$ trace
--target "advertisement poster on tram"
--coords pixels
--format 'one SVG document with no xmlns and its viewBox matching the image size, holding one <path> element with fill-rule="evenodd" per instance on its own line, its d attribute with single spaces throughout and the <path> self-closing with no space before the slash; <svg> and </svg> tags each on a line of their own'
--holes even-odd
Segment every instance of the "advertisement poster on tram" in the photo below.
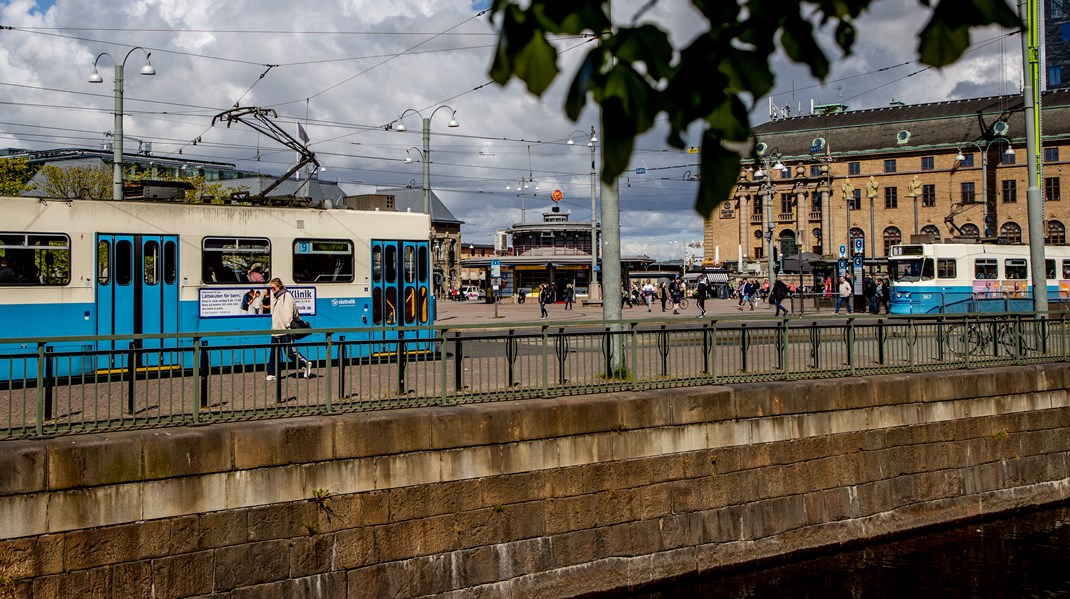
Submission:
<svg viewBox="0 0 1070 599">
<path fill-rule="evenodd" d="M 268 288 L 251 287 L 233 288 L 235 287 L 219 288 L 199 288 L 198 306 L 200 318 L 254 317 L 270 315 L 270 292 Z M 293 295 L 300 315 L 316 315 L 316 289 L 312 287 L 290 287 L 286 289 Z"/>
</svg>

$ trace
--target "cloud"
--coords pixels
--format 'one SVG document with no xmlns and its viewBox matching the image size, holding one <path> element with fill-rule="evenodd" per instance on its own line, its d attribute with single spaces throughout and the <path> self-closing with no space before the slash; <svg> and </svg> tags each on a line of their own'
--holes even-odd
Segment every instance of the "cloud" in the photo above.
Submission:
<svg viewBox="0 0 1070 599">
<path fill-rule="evenodd" d="M 0 4 L 0 20 L 15 31 L 4 31 L 5 43 L 0 49 L 0 101 L 7 102 L 0 131 L 3 146 L 34 148 L 97 147 L 112 128 L 112 61 L 103 56 L 98 69 L 106 82 L 96 85 L 86 83 L 94 58 L 103 51 L 121 62 L 134 45 L 151 52 L 156 76 L 138 76 L 145 54 L 130 52 L 125 73 L 126 136 L 153 141 L 154 153 L 235 163 L 241 168 L 279 174 L 293 165 L 293 154 L 240 125 L 211 127 L 212 117 L 236 105 L 274 108 L 288 132 L 302 121 L 327 175 L 357 193 L 421 180 L 421 164 L 403 164 L 407 148 L 423 149 L 420 115 L 405 115 L 406 133 L 384 128 L 411 108 L 427 117 L 442 104 L 455 109 L 460 128 L 448 128 L 449 110 L 437 111 L 431 121 L 431 185 L 461 221 L 466 242 L 491 243 L 493 232 L 520 221 L 520 199 L 505 186 L 525 176 L 538 181 L 544 193 L 560 188 L 566 197 L 562 205 L 578 221 L 590 221 L 590 155 L 585 144 L 565 145 L 572 132 L 585 132 L 598 122 L 596 109 L 588 107 L 574 124 L 562 114 L 567 77 L 560 77 L 542 98 L 533 98 L 516 81 L 502 87 L 490 83 L 488 72 L 496 41 L 494 26 L 483 13 L 488 1 L 429 0 L 310 2 L 303 0 L 153 0 L 36 2 L 12 0 Z M 910 102 L 925 102 L 963 96 L 996 94 L 999 81 L 1015 82 L 1018 40 L 981 46 L 960 65 L 943 71 L 923 70 L 911 62 L 921 21 L 912 1 L 891 0 L 873 4 L 872 13 L 859 21 L 859 44 L 851 58 L 831 53 L 835 65 L 827 83 L 817 84 L 804 70 L 779 56 L 774 103 L 799 107 L 842 99 L 854 108 L 882 105 L 892 98 Z M 701 239 L 702 222 L 693 209 L 698 156 L 666 147 L 664 124 L 639 140 L 638 149 L 621 182 L 623 252 L 667 258 L 671 241 Z M 692 40 L 706 23 L 688 2 L 658 2 L 639 18 L 666 27 L 678 48 Z M 561 69 L 570 74 L 592 45 L 591 40 L 578 37 L 558 41 Z M 647 1 L 614 2 L 614 18 L 629 23 Z M 549 202 L 544 195 L 525 198 L 528 220 L 537 219 Z M 755 122 L 767 119 L 767 100 L 755 99 Z M 975 37 L 990 40 L 1000 33 L 986 30 Z M 700 128 L 695 126 L 690 144 L 697 145 Z"/>
</svg>

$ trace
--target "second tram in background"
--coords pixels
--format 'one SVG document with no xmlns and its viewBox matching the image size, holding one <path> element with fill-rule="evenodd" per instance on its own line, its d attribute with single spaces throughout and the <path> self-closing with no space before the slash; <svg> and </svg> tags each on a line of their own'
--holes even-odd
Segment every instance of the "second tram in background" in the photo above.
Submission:
<svg viewBox="0 0 1070 599">
<path fill-rule="evenodd" d="M 435 322 L 428 237 L 430 220 L 426 214 L 310 208 L 189 204 L 171 202 L 60 200 L 5 196 L 0 235 L 0 357 L 34 349 L 8 340 L 66 336 L 110 336 L 164 333 L 233 332 L 234 337 L 214 338 L 213 343 L 266 343 L 265 336 L 248 333 L 271 329 L 267 281 L 278 276 L 294 294 L 300 313 L 318 329 L 368 327 L 365 337 L 388 339 L 401 326 L 425 327 Z M 55 344 L 54 351 L 118 350 L 113 341 Z M 136 339 L 138 349 L 154 344 L 164 347 L 191 343 L 187 339 Z M 251 360 L 252 353 L 234 352 L 233 363 Z M 107 364 L 86 364 L 85 372 L 107 368 Z M 4 372 L 3 377 L 23 378 L 33 374 Z"/>
<path fill-rule="evenodd" d="M 1029 312 L 1033 310 L 1029 246 L 961 243 L 933 243 L 929 244 L 906 244 L 893 246 L 888 257 L 892 288 L 889 313 L 902 315 L 919 314 L 1020 311 Z M 1070 297 L 1070 246 L 1045 246 L 1046 293 L 1050 304 Z"/>
</svg>

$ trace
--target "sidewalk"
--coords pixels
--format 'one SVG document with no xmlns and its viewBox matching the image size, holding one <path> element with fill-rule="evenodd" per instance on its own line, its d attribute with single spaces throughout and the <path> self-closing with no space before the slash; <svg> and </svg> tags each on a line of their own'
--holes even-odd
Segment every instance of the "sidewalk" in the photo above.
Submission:
<svg viewBox="0 0 1070 599">
<path fill-rule="evenodd" d="M 602 321 L 602 305 L 585 306 L 581 303 L 574 304 L 573 310 L 564 310 L 564 303 L 551 304 L 546 307 L 550 317 L 547 321 L 540 320 L 539 303 L 530 298 L 525 304 L 517 304 L 511 301 L 500 303 L 495 317 L 495 306 L 481 301 L 465 301 L 437 300 L 438 317 L 435 323 L 440 325 L 459 324 L 544 323 L 558 323 L 578 321 Z M 724 319 L 773 318 L 774 306 L 766 302 L 759 302 L 753 311 L 746 308 L 742 312 L 737 309 L 737 301 L 733 299 L 708 299 L 706 303 L 707 314 L 705 319 L 715 318 Z M 699 312 L 696 303 L 692 298 L 689 308 L 674 316 L 670 304 L 665 312 L 661 311 L 660 301 L 655 304 L 649 313 L 645 306 L 623 307 L 621 313 L 622 320 L 699 321 Z M 814 309 L 813 301 L 807 299 L 805 316 L 833 317 L 832 308 Z M 790 309 L 795 309 L 788 299 L 783 304 Z M 847 313 L 842 313 L 840 317 L 846 317 Z M 798 316 L 797 312 L 793 312 L 793 316 Z"/>
</svg>

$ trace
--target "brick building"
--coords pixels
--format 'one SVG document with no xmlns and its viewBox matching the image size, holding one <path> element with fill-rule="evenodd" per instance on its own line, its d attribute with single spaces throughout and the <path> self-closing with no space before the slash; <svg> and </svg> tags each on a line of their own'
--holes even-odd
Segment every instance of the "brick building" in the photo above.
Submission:
<svg viewBox="0 0 1070 599">
<path fill-rule="evenodd" d="M 729 268 L 742 264 L 752 272 L 763 271 L 770 245 L 776 258 L 804 251 L 829 259 L 837 258 L 840 244 L 853 249 L 860 239 L 867 258 L 884 256 L 892 244 L 909 241 L 913 234 L 926 234 L 943 240 L 951 236 L 997 239 L 1009 243 L 1028 243 L 1026 192 L 1028 187 L 1024 115 L 1021 95 L 851 111 L 842 106 L 819 107 L 818 114 L 777 119 L 754 128 L 755 141 L 767 147 L 758 163 L 744 164 L 735 192 L 705 222 L 704 238 L 708 255 L 718 254 Z M 1070 156 L 1070 89 L 1044 93 L 1041 190 L 1045 198 L 1046 237 L 1049 243 L 1065 244 L 1070 215 L 1070 202 L 1060 190 Z"/>
</svg>

